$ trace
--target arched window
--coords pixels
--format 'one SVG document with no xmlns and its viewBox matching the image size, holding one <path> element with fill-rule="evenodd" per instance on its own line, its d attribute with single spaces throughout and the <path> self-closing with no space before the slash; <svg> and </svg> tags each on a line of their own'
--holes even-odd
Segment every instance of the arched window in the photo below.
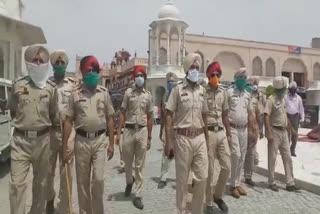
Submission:
<svg viewBox="0 0 320 214">
<path fill-rule="evenodd" d="M 252 65 L 252 75 L 255 76 L 261 76 L 263 75 L 262 68 L 262 61 L 260 57 L 256 56 L 253 60 Z"/>
<path fill-rule="evenodd" d="M 271 58 L 269 58 L 266 62 L 266 76 L 270 77 L 274 77 L 276 75 L 275 66 L 275 61 Z"/>
<path fill-rule="evenodd" d="M 167 50 L 165 48 L 161 47 L 160 49 L 159 62 L 160 65 L 164 65 L 167 64 Z"/>
</svg>

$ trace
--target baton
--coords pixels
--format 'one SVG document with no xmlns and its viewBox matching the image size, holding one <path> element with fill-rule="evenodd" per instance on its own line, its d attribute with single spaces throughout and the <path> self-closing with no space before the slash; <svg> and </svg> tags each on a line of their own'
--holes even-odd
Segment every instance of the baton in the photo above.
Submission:
<svg viewBox="0 0 320 214">
<path fill-rule="evenodd" d="M 66 175 L 67 191 L 68 197 L 68 201 L 70 214 L 73 214 L 72 201 L 71 192 L 69 180 L 70 167 L 68 163 L 65 164 Z"/>
</svg>

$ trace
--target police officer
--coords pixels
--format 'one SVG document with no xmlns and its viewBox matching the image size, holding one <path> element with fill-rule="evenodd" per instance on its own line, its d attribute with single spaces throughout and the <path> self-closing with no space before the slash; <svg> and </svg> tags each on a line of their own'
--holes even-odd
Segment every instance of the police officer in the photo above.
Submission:
<svg viewBox="0 0 320 214">
<path fill-rule="evenodd" d="M 26 214 L 27 182 L 27 177 L 31 163 L 33 169 L 32 202 L 30 213 L 35 214 L 43 214 L 45 211 L 47 187 L 46 185 L 47 181 L 50 149 L 50 131 L 54 118 L 54 114 L 56 110 L 54 105 L 55 101 L 55 84 L 47 79 L 48 73 L 49 52 L 44 47 L 38 45 L 28 47 L 25 52 L 24 58 L 29 76 L 18 79 L 14 84 L 8 106 L 11 113 L 12 121 L 12 125 L 15 129 L 13 135 L 13 139 L 11 143 L 11 163 L 10 200 L 11 214 Z"/>
<path fill-rule="evenodd" d="M 51 54 L 50 61 L 53 68 L 54 77 L 48 78 L 56 84 L 57 99 L 56 108 L 57 109 L 53 126 L 51 131 L 50 146 L 51 151 L 49 173 L 48 178 L 47 213 L 49 214 L 54 212 L 54 199 L 55 195 L 54 186 L 54 180 L 57 157 L 59 156 L 60 184 L 57 208 L 59 213 L 68 213 L 68 202 L 66 180 L 66 171 L 62 164 L 63 155 L 62 136 L 62 125 L 64 118 L 61 118 L 68 104 L 68 100 L 74 87 L 76 86 L 76 81 L 69 77 L 65 77 L 66 70 L 69 60 L 64 50 L 56 50 Z M 73 131 L 68 143 L 68 151 L 72 150 L 73 146 L 75 132 Z"/>
<path fill-rule="evenodd" d="M 285 101 L 284 97 L 286 93 L 286 89 L 288 84 L 288 80 L 286 77 L 278 76 L 273 80 L 273 84 L 274 92 L 268 99 L 265 108 L 265 122 L 266 134 L 268 141 L 268 158 L 269 180 L 270 187 L 274 192 L 279 190 L 275 182 L 274 175 L 276 159 L 278 151 L 279 149 L 283 162 L 285 171 L 286 179 L 286 187 L 287 191 L 294 191 L 299 189 L 296 187 L 293 175 L 293 169 L 288 137 L 287 129 L 292 127 L 291 126 L 287 118 Z"/>
<path fill-rule="evenodd" d="M 144 180 L 144 174 L 143 172 L 145 164 L 146 152 L 151 147 L 153 106 L 152 97 L 151 93 L 144 88 L 147 75 L 145 68 L 141 66 L 135 66 L 133 73 L 133 77 L 135 81 L 135 86 L 126 90 L 121 107 L 119 127 L 118 129 L 117 140 L 118 142 L 121 134 L 121 127 L 125 127 L 123 135 L 123 143 L 122 147 L 123 151 L 123 157 L 125 164 L 126 184 L 125 195 L 127 198 L 131 194 L 133 183 L 136 184 L 135 192 L 136 196 L 133 202 L 134 206 L 139 209 L 143 209 L 144 206 L 142 202 L 142 188 Z M 132 176 L 133 161 L 134 161 L 135 171 L 135 177 Z"/>
<path fill-rule="evenodd" d="M 173 72 L 169 72 L 166 76 L 167 82 L 167 90 L 165 94 L 164 95 L 162 102 L 161 125 L 160 123 L 160 139 L 164 144 L 165 146 L 165 135 L 163 135 L 164 128 L 165 124 L 165 107 L 167 103 L 168 99 L 172 89 L 174 86 L 178 78 L 177 77 Z M 161 171 L 160 180 L 158 186 L 159 190 L 160 189 L 164 188 L 167 184 L 167 176 L 169 168 L 169 164 L 170 164 L 172 159 L 169 159 L 165 154 L 165 148 L 162 153 L 161 167 Z"/>
<path fill-rule="evenodd" d="M 227 96 L 229 108 L 229 118 L 231 130 L 231 142 L 230 146 L 231 154 L 231 182 L 230 180 L 231 189 L 230 189 L 232 197 L 238 198 L 242 195 L 247 195 L 246 190 L 240 186 L 240 181 L 241 173 L 243 166 L 245 158 L 247 148 L 248 134 L 248 125 L 251 129 L 252 125 L 252 112 L 251 99 L 250 95 L 245 89 L 247 82 L 247 75 L 246 68 L 241 68 L 234 75 L 235 84 L 236 85 L 227 90 Z"/>
<path fill-rule="evenodd" d="M 261 130 L 259 129 L 260 123 L 260 111 L 262 104 L 262 96 L 258 90 L 258 80 L 254 77 L 250 77 L 247 81 L 247 91 L 252 94 L 251 95 L 251 101 L 254 119 L 253 122 L 253 126 L 254 124 L 256 130 Z M 245 183 L 251 186 L 254 186 L 255 184 L 252 178 L 254 164 L 256 161 L 258 155 L 256 149 L 256 144 L 258 140 L 257 138 L 248 137 L 248 141 L 247 152 L 245 157 L 244 170 Z M 250 136 L 254 134 L 254 130 L 250 129 L 248 131 L 248 135 Z"/>
<path fill-rule="evenodd" d="M 192 214 L 199 214 L 203 212 L 203 202 L 205 193 L 205 189 L 208 172 L 207 140 L 208 140 L 206 115 L 208 111 L 205 88 L 198 84 L 199 76 L 199 71 L 201 63 L 201 56 L 195 53 L 191 53 L 184 58 L 184 70 L 186 74 L 186 78 L 184 82 L 173 88 L 168 100 L 166 107 L 166 155 L 171 158 L 174 152 L 176 167 L 176 205 L 178 214 L 184 213 L 186 206 L 186 188 L 190 169 L 193 174 L 194 183 L 193 187 L 192 210 Z"/>
<path fill-rule="evenodd" d="M 209 82 L 207 89 L 207 100 L 209 111 L 207 121 L 208 119 L 209 147 L 208 153 L 209 163 L 209 167 L 207 185 L 207 192 L 206 196 L 207 206 L 207 213 L 214 213 L 213 203 L 214 201 L 223 212 L 228 212 L 228 207 L 222 199 L 225 191 L 225 186 L 230 174 L 231 163 L 230 162 L 230 152 L 228 140 L 231 142 L 231 135 L 228 114 L 228 103 L 224 89 L 219 84 L 219 80 L 221 76 L 222 72 L 220 64 L 217 62 L 213 62 L 208 67 L 206 72 Z M 219 161 L 221 169 L 215 190 L 213 187 L 214 167 L 214 163 L 217 158 Z"/>
<path fill-rule="evenodd" d="M 107 89 L 99 85 L 99 64 L 96 58 L 92 56 L 86 56 L 80 60 L 80 68 L 83 78 L 83 83 L 75 88 L 70 96 L 69 103 L 65 111 L 66 117 L 64 124 L 63 142 L 64 150 L 64 163 L 69 162 L 71 157 L 67 153 L 67 148 L 68 139 L 72 131 L 74 120 L 74 127 L 76 131 L 75 148 L 74 146 L 76 171 L 79 205 L 79 214 L 99 214 L 104 213 L 103 197 L 104 187 L 104 173 L 106 154 L 107 140 L 106 130 L 108 130 L 109 138 L 109 144 L 107 152 L 108 160 L 113 157 L 114 149 L 114 124 L 113 117 L 114 111 L 109 93 Z"/>
</svg>

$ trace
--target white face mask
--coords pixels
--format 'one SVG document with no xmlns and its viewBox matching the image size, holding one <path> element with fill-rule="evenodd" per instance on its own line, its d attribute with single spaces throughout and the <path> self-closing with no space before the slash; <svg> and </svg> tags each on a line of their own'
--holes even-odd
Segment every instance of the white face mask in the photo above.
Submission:
<svg viewBox="0 0 320 214">
<path fill-rule="evenodd" d="M 199 78 L 199 71 L 196 69 L 192 69 L 188 71 L 187 79 L 191 80 L 190 81 L 195 83 L 198 82 Z"/>
<path fill-rule="evenodd" d="M 42 89 L 46 86 L 46 82 L 48 78 L 48 72 L 49 64 L 47 63 L 38 65 L 33 63 L 25 62 L 26 64 L 26 68 L 30 77 L 36 86 Z"/>
<path fill-rule="evenodd" d="M 138 87 L 142 87 L 144 84 L 144 78 L 142 77 L 136 77 L 135 80 L 135 82 Z"/>
</svg>

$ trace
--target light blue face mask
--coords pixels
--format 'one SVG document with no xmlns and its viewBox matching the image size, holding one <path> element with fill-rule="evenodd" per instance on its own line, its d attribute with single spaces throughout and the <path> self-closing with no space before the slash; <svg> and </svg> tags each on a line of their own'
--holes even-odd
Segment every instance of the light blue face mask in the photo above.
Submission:
<svg viewBox="0 0 320 214">
<path fill-rule="evenodd" d="M 144 84 L 144 78 L 140 76 L 139 76 L 135 78 L 135 82 L 138 87 L 142 87 Z"/>
<path fill-rule="evenodd" d="M 199 79 L 199 71 L 196 69 L 192 69 L 188 71 L 187 79 L 188 79 L 192 82 L 197 83 Z"/>
</svg>

